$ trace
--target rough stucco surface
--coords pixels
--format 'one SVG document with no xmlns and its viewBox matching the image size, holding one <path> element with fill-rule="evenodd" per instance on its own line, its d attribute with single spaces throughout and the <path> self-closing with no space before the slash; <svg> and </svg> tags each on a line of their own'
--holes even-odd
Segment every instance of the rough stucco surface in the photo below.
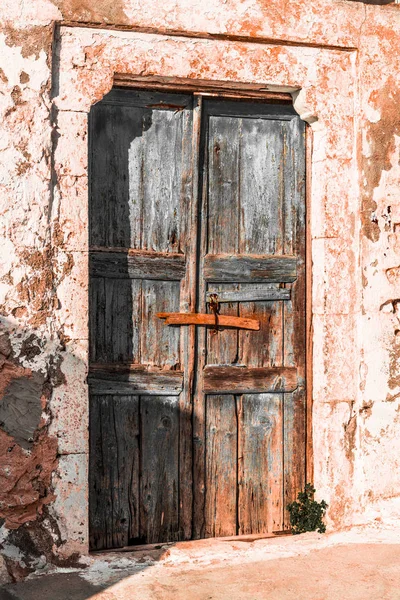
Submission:
<svg viewBox="0 0 400 600">
<path fill-rule="evenodd" d="M 52 0 L 3 0 L 0 9 L 0 306 L 2 325 L 0 344 L 0 509 L 5 565 L 15 580 L 47 562 L 74 564 L 87 545 L 87 112 L 111 87 L 115 73 L 174 76 L 260 84 L 295 92 L 297 111 L 312 124 L 311 247 L 313 266 L 313 419 L 314 481 L 319 495 L 329 503 L 328 523 L 331 530 L 377 519 L 389 523 L 400 516 L 399 424 L 400 412 L 400 246 L 399 159 L 400 147 L 399 78 L 400 8 L 396 6 L 370 6 L 344 0 L 293 1 L 275 0 L 167 0 L 161 4 L 152 0 Z"/>
</svg>

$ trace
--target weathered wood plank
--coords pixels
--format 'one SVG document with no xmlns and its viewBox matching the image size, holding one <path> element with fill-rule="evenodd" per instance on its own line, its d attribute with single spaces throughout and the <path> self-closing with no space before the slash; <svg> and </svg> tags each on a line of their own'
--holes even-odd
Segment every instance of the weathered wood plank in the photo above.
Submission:
<svg viewBox="0 0 400 600">
<path fill-rule="evenodd" d="M 250 367 L 282 367 L 283 336 L 283 313 L 282 302 L 264 302 L 244 302 L 240 304 L 240 314 L 242 317 L 253 316 L 257 316 L 260 322 L 260 331 L 254 332 L 240 331 L 239 335 L 238 364 L 244 364 Z M 246 292 L 247 284 L 241 284 L 241 291 Z"/>
<path fill-rule="evenodd" d="M 90 306 L 89 311 L 90 358 L 91 362 L 140 362 L 139 345 L 140 328 L 138 320 L 141 291 L 141 281 L 131 280 L 120 280 L 101 278 L 91 278 L 89 289 Z"/>
<path fill-rule="evenodd" d="M 125 252 L 105 251 L 90 252 L 90 274 L 92 277 L 123 278 L 131 278 L 155 280 L 170 280 L 179 281 L 185 276 L 186 263 L 184 254 L 142 251 L 129 250 Z"/>
<path fill-rule="evenodd" d="M 207 253 L 214 254 L 238 252 L 239 203 L 238 191 L 239 181 L 239 157 L 240 121 L 236 119 L 222 118 L 216 116 L 209 119 L 208 130 L 208 166 L 209 174 L 207 204 L 208 208 L 207 221 L 208 234 L 207 245 Z"/>
<path fill-rule="evenodd" d="M 89 416 L 90 424 L 89 481 L 90 520 L 89 524 L 91 548 L 96 549 L 122 547 L 130 543 L 139 535 L 139 452 L 138 439 L 139 435 L 138 400 L 137 396 L 91 396 Z"/>
<path fill-rule="evenodd" d="M 239 489 L 238 512 L 239 534 L 251 533 L 270 532 L 282 529 L 282 493 L 283 483 L 282 460 L 282 420 L 283 408 L 281 395 L 270 394 L 266 395 L 243 395 L 240 400 L 239 417 L 239 440 L 238 445 L 239 467 Z"/>
<path fill-rule="evenodd" d="M 153 90 L 156 89 L 164 91 L 180 91 L 185 93 L 192 92 L 216 92 L 225 96 L 237 95 L 240 99 L 247 98 L 257 98 L 266 102 L 271 99 L 275 102 L 279 100 L 283 104 L 275 104 L 280 110 L 279 114 L 283 112 L 289 115 L 294 115 L 292 95 L 288 92 L 266 92 L 264 84 L 258 84 L 246 83 L 245 85 L 231 81 L 220 81 L 201 79 L 192 79 L 177 77 L 168 77 L 153 75 L 133 75 L 129 73 L 117 73 L 114 77 L 114 84 L 119 86 L 136 87 Z M 282 108 L 286 108 L 286 110 L 282 112 Z"/>
<path fill-rule="evenodd" d="M 265 285 L 261 287 L 255 286 L 248 284 L 244 288 L 242 283 L 239 290 L 224 290 L 222 291 L 215 287 L 208 288 L 207 293 L 207 300 L 208 302 L 211 295 L 218 295 L 218 303 L 235 302 L 248 302 L 282 300 L 290 300 L 291 296 L 291 289 L 274 286 Z"/>
<path fill-rule="evenodd" d="M 227 100 L 222 101 L 217 99 L 210 99 L 207 103 L 207 115 L 215 115 L 220 118 L 227 117 L 252 119 L 279 120 L 291 120 L 297 116 L 292 105 L 288 104 L 274 103 L 245 102 L 245 101 L 240 102 Z"/>
<path fill-rule="evenodd" d="M 130 172 L 129 157 L 132 145 L 135 149 L 140 146 L 143 127 L 143 109 L 136 107 L 109 105 L 100 102 L 92 107 L 89 118 L 90 126 L 90 150 L 89 233 L 89 244 L 99 246 L 125 247 L 136 246 L 131 243 L 134 236 L 136 218 L 131 213 L 129 200 L 130 196 Z"/>
<path fill-rule="evenodd" d="M 108 279 L 104 279 L 105 295 L 105 307 L 103 315 L 105 326 L 105 360 L 108 362 L 139 362 L 139 329 L 133 325 L 137 318 L 138 310 L 140 305 L 141 289 L 141 281 Z"/>
<path fill-rule="evenodd" d="M 105 324 L 105 308 L 106 304 L 105 289 L 105 282 L 103 278 L 91 279 L 89 285 L 89 357 L 91 361 L 107 361 L 107 356 L 108 340 L 106 339 Z"/>
<path fill-rule="evenodd" d="M 255 283 L 292 282 L 296 280 L 296 256 L 263 256 L 216 254 L 214 255 L 210 254 L 205 257 L 204 277 L 207 281 L 247 283 Z"/>
<path fill-rule="evenodd" d="M 151 124 L 143 134 L 143 168 L 142 188 L 143 192 L 141 222 L 141 247 L 157 251 L 179 252 L 182 220 L 185 218 L 180 209 L 183 182 L 182 171 L 190 165 L 190 154 L 184 151 L 192 149 L 187 147 L 182 134 L 186 131 L 191 139 L 191 132 L 184 127 L 186 120 L 192 118 L 191 111 L 186 110 L 180 111 L 169 110 L 161 102 L 153 104 L 151 115 Z"/>
<path fill-rule="evenodd" d="M 252 119 L 243 117 L 242 122 L 242 132 L 240 152 L 240 189 L 241 207 L 240 240 L 239 253 L 244 254 L 278 255 L 283 253 L 283 238 L 282 229 L 283 213 L 282 209 L 284 188 L 283 155 L 283 134 L 282 127 L 285 123 L 278 120 Z"/>
<path fill-rule="evenodd" d="M 206 359 L 207 337 L 206 328 L 192 328 L 196 330 L 196 349 L 202 349 L 196 353 L 196 361 L 194 366 L 196 370 L 196 375 L 193 381 L 193 414 L 192 418 L 193 428 L 193 500 L 192 537 L 196 539 L 203 538 L 205 529 L 205 422 L 205 398 L 202 387 L 203 367 Z M 208 119 L 203 117 L 200 123 L 199 156 L 199 163 L 198 168 L 199 182 L 196 230 L 198 237 L 195 243 L 199 245 L 199 253 L 196 248 L 199 278 L 195 272 L 196 284 L 193 290 L 193 296 L 194 309 L 203 312 L 207 311 L 205 295 L 205 282 L 202 276 L 204 255 L 207 251 L 207 215 L 208 193 L 208 164 L 207 139 Z M 204 106 L 204 99 L 200 105 L 203 112 Z"/>
<path fill-rule="evenodd" d="M 217 537 L 237 534 L 236 522 L 237 494 L 237 422 L 235 400 L 234 396 L 207 396 L 206 400 L 207 406 L 205 465 L 206 476 L 205 481 L 205 537 Z"/>
<path fill-rule="evenodd" d="M 98 369 L 88 375 L 88 380 L 92 394 L 111 394 L 115 395 L 138 394 L 146 394 L 154 396 L 175 396 L 179 395 L 183 387 L 183 371 L 151 371 L 145 370 L 142 366 L 142 370 L 136 369 L 126 372 L 120 372 Z"/>
<path fill-rule="evenodd" d="M 143 290 L 141 320 L 142 325 L 141 344 L 141 358 L 142 364 L 145 364 L 176 369 L 180 370 L 181 366 L 180 341 L 180 332 L 178 328 L 173 328 L 165 327 L 162 321 L 157 317 L 157 313 L 162 312 L 175 312 L 179 310 L 180 296 L 180 287 L 178 282 L 156 281 L 143 280 L 142 285 Z"/>
<path fill-rule="evenodd" d="M 306 430 L 306 403 L 305 386 L 301 385 L 295 392 L 284 394 L 284 416 L 283 431 L 284 435 L 283 444 L 283 452 L 284 502 L 283 526 L 286 530 L 290 528 L 290 519 L 287 509 L 286 511 L 287 504 L 297 499 L 298 492 L 304 489 L 305 481 L 305 453 L 306 449 L 305 444 L 306 440 L 305 436 Z"/>
<path fill-rule="evenodd" d="M 241 124 L 239 119 L 222 117 L 217 114 L 207 118 L 208 130 L 208 138 L 205 142 L 207 148 L 208 176 L 207 195 L 204 203 L 202 219 L 206 228 L 206 235 L 203 254 L 237 253 L 239 249 L 238 244 L 238 234 L 240 218 L 239 175 Z M 238 331 L 226 329 L 216 335 L 211 331 L 206 331 L 207 345 L 207 362 L 228 364 L 234 361 L 237 354 Z M 238 304 L 234 302 L 226 303 L 220 307 L 220 316 L 238 316 Z M 223 285 L 224 291 L 237 289 L 237 285 Z M 209 102 L 205 105 L 208 113 Z"/>
<path fill-rule="evenodd" d="M 149 543 L 179 540 L 180 536 L 179 525 L 179 419 L 178 402 L 176 397 L 165 397 L 153 398 L 144 396 L 140 398 L 141 438 L 140 517 L 140 536 Z"/>
<path fill-rule="evenodd" d="M 164 319 L 166 325 L 198 325 L 215 326 L 215 317 L 213 314 L 191 313 L 157 313 L 157 317 Z M 259 330 L 260 326 L 260 322 L 256 319 L 248 318 L 233 317 L 219 314 L 217 317 L 218 327 L 229 327 L 253 330 Z"/>
<path fill-rule="evenodd" d="M 152 109 L 162 108 L 164 110 L 171 110 L 173 113 L 179 109 L 190 108 L 192 103 L 192 97 L 187 94 L 168 93 L 164 91 L 161 93 L 153 90 L 145 91 L 141 89 L 139 90 L 132 89 L 132 85 L 129 90 L 119 89 L 114 88 L 101 99 L 101 104 L 105 104 L 129 106 Z M 142 79 L 144 83 L 147 78 L 139 77 L 138 81 Z"/>
<path fill-rule="evenodd" d="M 296 368 L 292 367 L 276 367 L 267 368 L 257 367 L 253 368 L 229 366 L 208 366 L 205 367 L 203 377 L 204 382 L 203 387 L 205 393 L 232 394 L 243 394 L 277 392 L 290 392 L 296 389 L 298 385 Z"/>
<path fill-rule="evenodd" d="M 183 390 L 179 397 L 179 526 L 181 534 L 180 539 L 187 540 L 192 538 L 193 524 L 193 402 L 196 348 L 196 329 L 193 325 L 181 329 L 181 339 L 180 343 L 184 373 L 184 383 Z M 186 274 L 181 284 L 180 311 L 196 312 L 197 271 L 197 236 L 193 233 L 198 231 L 198 214 L 199 210 L 198 195 L 199 190 L 198 179 L 202 97 L 193 98 L 193 117 L 191 123 L 186 123 L 190 135 L 184 133 L 183 137 L 190 148 L 191 161 L 183 171 L 183 176 L 181 202 L 181 211 L 184 221 L 184 231 L 181 250 L 187 258 Z"/>
</svg>

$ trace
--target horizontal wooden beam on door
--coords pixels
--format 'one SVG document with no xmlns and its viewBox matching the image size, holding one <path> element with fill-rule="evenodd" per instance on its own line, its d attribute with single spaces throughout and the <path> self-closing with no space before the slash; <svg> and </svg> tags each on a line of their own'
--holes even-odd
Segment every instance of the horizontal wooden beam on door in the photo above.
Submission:
<svg viewBox="0 0 400 600">
<path fill-rule="evenodd" d="M 157 313 L 157 317 L 165 320 L 165 325 L 195 325 L 216 326 L 215 316 L 213 314 L 191 313 Z M 256 319 L 238 317 L 223 315 L 218 315 L 217 325 L 223 327 L 229 327 L 252 330 L 258 331 L 260 328 L 260 321 Z"/>
<path fill-rule="evenodd" d="M 297 369 L 288 367 L 252 368 L 233 366 L 206 366 L 203 373 L 203 391 L 207 394 L 240 394 L 263 393 L 276 393 L 293 392 L 298 386 Z"/>
<path fill-rule="evenodd" d="M 204 265 L 204 276 L 206 281 L 217 282 L 244 283 L 287 283 L 295 281 L 297 276 L 297 259 L 293 256 L 267 256 L 245 255 L 215 254 L 209 254 L 205 256 Z"/>
<path fill-rule="evenodd" d="M 268 88 L 265 84 L 243 83 L 231 81 L 224 81 L 175 77 L 144 75 L 146 76 L 135 75 L 127 73 L 118 73 L 114 75 L 114 85 L 120 87 L 127 87 L 132 88 L 169 91 L 187 93 L 193 93 L 229 97 L 229 96 L 241 98 L 255 98 L 266 101 L 283 103 L 293 105 L 293 99 L 290 91 L 274 91 Z"/>
<path fill-rule="evenodd" d="M 88 380 L 91 393 L 98 395 L 135 395 L 142 394 L 156 396 L 178 396 L 181 392 L 183 388 L 183 372 L 169 370 L 149 371 L 142 367 L 141 369 L 135 368 L 126 371 L 116 369 L 108 368 L 105 364 L 103 370 L 96 365 L 89 368 L 94 370 L 89 373 Z"/>
<path fill-rule="evenodd" d="M 96 277 L 123 278 L 149 279 L 162 280 L 172 280 L 179 281 L 185 276 L 186 260 L 184 254 L 172 253 L 167 253 L 127 249 L 114 249 L 111 251 L 91 251 L 89 260 L 90 270 L 90 275 Z"/>
<path fill-rule="evenodd" d="M 245 302 L 266 301 L 287 300 L 291 300 L 291 290 L 287 288 L 277 288 L 279 287 L 269 288 L 265 286 L 261 287 L 254 287 L 236 290 L 225 290 L 221 291 L 216 288 L 207 289 L 207 296 L 216 295 L 219 303 L 232 302 Z"/>
</svg>

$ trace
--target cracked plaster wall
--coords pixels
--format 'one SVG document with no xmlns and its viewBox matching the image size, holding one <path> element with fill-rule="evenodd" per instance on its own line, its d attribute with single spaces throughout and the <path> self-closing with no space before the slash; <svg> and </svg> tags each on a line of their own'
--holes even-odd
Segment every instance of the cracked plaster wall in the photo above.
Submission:
<svg viewBox="0 0 400 600">
<path fill-rule="evenodd" d="M 301 91 L 295 104 L 313 128 L 311 223 L 313 271 L 313 411 L 314 477 L 319 496 L 329 501 L 329 526 L 336 528 L 378 519 L 389 522 L 400 514 L 399 428 L 400 408 L 400 166 L 400 83 L 400 8 L 396 6 L 370 6 L 344 0 L 293 1 L 275 0 L 167 0 L 161 4 L 152 0 L 39 0 L 29 3 L 18 0 L 3 0 L 0 9 L 0 309 L 1 315 L 0 366 L 0 509 L 5 567 L 15 580 L 48 562 L 73 565 L 87 549 L 87 390 L 85 382 L 87 359 L 87 114 L 91 105 L 111 88 L 114 73 L 152 74 L 263 83 Z M 54 23 L 97 25 L 98 29 L 62 27 L 55 41 Z M 104 31 L 113 25 L 121 31 Z M 25 408 L 16 414 L 15 405 Z"/>
</svg>

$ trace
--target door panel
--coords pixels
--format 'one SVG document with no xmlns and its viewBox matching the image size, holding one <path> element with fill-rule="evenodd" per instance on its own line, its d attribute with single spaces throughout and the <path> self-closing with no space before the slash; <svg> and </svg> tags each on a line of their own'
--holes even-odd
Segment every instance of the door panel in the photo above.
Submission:
<svg viewBox="0 0 400 600">
<path fill-rule="evenodd" d="M 155 313 L 178 311 L 187 300 L 187 288 L 183 283 L 187 275 L 187 266 L 192 260 L 188 233 L 191 197 L 193 97 L 188 96 L 114 90 L 92 109 L 90 116 L 91 159 L 90 164 L 90 366 L 89 379 L 91 394 L 90 469 L 91 492 L 90 509 L 90 536 L 92 549 L 98 549 L 145 542 L 174 540 L 180 537 L 179 488 L 180 418 L 179 397 L 183 392 L 184 355 L 180 329 L 164 326 Z M 117 437 L 128 450 L 135 439 L 135 453 L 130 474 L 121 471 L 117 459 L 110 450 L 104 459 L 97 459 L 99 444 L 104 436 Z M 107 418 L 102 401 L 122 424 L 125 414 L 135 414 L 135 427 L 127 420 L 126 427 L 111 431 L 114 421 Z M 127 515 L 135 514 L 135 526 Z M 137 490 L 132 501 L 131 489 Z M 126 482 L 119 486 L 119 476 Z M 112 500 L 116 493 L 118 502 Z"/>
<path fill-rule="evenodd" d="M 91 110 L 90 119 L 90 457 L 90 542 L 93 549 L 194 538 L 268 532 L 288 528 L 285 506 L 304 483 L 305 455 L 305 288 L 304 125 L 290 106 L 271 103 L 229 101 L 195 98 L 190 95 L 114 90 Z M 209 293 L 218 294 L 220 314 L 256 318 L 261 324 L 259 331 L 197 326 L 168 327 L 156 314 L 160 312 L 208 312 Z"/>
<path fill-rule="evenodd" d="M 90 531 L 92 548 L 110 548 L 128 545 L 129 540 L 139 537 L 139 400 L 137 396 L 105 394 L 99 395 L 92 392 L 90 399 L 89 423 L 90 429 L 90 462 L 89 481 Z"/>
<path fill-rule="evenodd" d="M 205 514 L 205 537 L 222 537 L 236 534 L 237 498 L 237 438 L 238 434 L 237 425 L 237 415 L 236 398 L 232 395 L 208 395 L 206 401 L 206 430 L 205 467 L 206 479 L 205 483 L 206 491 Z"/>
<path fill-rule="evenodd" d="M 283 487 L 282 458 L 282 425 L 282 394 L 276 394 L 241 395 L 238 421 L 239 441 L 238 445 L 239 461 L 239 470 L 238 533 L 242 534 L 261 533 L 267 531 L 282 530 L 282 500 L 280 491 Z"/>
<path fill-rule="evenodd" d="M 141 400 L 140 414 L 141 430 L 140 465 L 141 470 L 140 491 L 140 538 L 147 543 L 154 543 L 163 540 L 175 541 L 179 539 L 179 414 L 177 397 L 155 396 L 143 396 Z"/>
<path fill-rule="evenodd" d="M 209 471 L 214 465 L 207 458 L 210 451 L 209 436 L 213 435 L 215 407 L 210 415 L 209 398 L 223 399 L 231 434 L 238 442 L 236 478 L 233 470 L 225 481 L 224 496 L 236 496 L 235 533 L 244 533 L 281 530 L 287 526 L 286 506 L 304 483 L 304 432 L 305 398 L 304 386 L 305 336 L 304 239 L 305 219 L 304 196 L 304 125 L 283 106 L 279 115 L 266 105 L 209 100 L 204 103 L 203 140 L 204 154 L 199 283 L 199 311 L 204 312 L 209 291 L 226 296 L 219 313 L 257 318 L 261 322 L 260 331 L 206 331 L 207 354 L 199 354 L 198 370 L 202 372 L 197 391 L 200 409 L 199 422 L 203 416 L 206 453 L 204 473 L 195 474 L 201 488 L 204 481 L 205 516 L 203 521 L 200 505 L 196 533 L 198 537 L 216 535 L 212 516 L 208 508 L 215 500 L 215 479 Z M 273 282 L 289 291 L 284 300 L 268 298 Z M 224 535 L 232 535 L 229 524 L 233 522 L 227 513 L 226 528 L 219 526 Z M 253 302 L 247 302 L 255 287 L 257 291 Z M 202 396 L 207 410 L 200 410 Z"/>
</svg>

